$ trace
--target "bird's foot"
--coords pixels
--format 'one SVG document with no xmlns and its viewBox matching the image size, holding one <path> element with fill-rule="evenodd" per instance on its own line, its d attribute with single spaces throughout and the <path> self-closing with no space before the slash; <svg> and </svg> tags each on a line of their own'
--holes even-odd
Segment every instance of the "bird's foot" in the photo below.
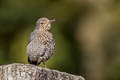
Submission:
<svg viewBox="0 0 120 80">
<path fill-rule="evenodd" d="M 46 64 L 44 63 L 46 62 L 43 62 L 44 66 L 44 68 L 47 68 Z"/>
</svg>

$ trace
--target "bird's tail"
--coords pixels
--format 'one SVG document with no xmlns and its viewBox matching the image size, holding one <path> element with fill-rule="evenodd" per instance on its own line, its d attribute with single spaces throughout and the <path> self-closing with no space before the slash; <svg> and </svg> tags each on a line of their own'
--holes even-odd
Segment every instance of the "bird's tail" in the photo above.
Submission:
<svg viewBox="0 0 120 80">
<path fill-rule="evenodd" d="M 35 65 L 39 65 L 37 60 L 31 60 L 28 56 L 28 62 L 31 64 Z"/>
</svg>

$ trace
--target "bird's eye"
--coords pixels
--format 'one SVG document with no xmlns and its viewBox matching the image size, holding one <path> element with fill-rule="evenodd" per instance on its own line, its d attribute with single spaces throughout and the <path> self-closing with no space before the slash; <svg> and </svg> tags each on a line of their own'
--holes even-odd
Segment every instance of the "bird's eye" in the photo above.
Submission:
<svg viewBox="0 0 120 80">
<path fill-rule="evenodd" d="M 43 22 L 40 23 L 43 24 Z"/>
</svg>

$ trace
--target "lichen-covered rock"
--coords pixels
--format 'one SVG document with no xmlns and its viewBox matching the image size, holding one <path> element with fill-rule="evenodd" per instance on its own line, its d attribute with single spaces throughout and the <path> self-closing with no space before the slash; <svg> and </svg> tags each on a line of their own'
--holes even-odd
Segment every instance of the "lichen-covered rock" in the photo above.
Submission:
<svg viewBox="0 0 120 80">
<path fill-rule="evenodd" d="M 83 80 L 85 79 L 81 76 L 72 75 L 64 72 L 60 72 L 55 70 L 52 70 L 44 68 L 39 67 L 34 65 L 28 64 L 23 64 L 16 63 L 12 64 L 6 65 L 1 65 L 0 68 L 0 80 Z"/>
</svg>

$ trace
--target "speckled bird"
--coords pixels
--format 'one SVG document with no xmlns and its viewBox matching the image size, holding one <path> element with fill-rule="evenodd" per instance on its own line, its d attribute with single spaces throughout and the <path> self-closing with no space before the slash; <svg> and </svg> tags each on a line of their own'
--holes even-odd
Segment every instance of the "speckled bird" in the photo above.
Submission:
<svg viewBox="0 0 120 80">
<path fill-rule="evenodd" d="M 51 32 L 48 31 L 51 29 L 51 23 L 55 21 L 55 19 L 51 20 L 50 20 L 46 18 L 41 18 L 36 22 L 36 26 L 33 32 L 31 33 L 27 47 L 27 51 L 28 61 L 30 64 L 39 65 L 42 61 L 45 66 L 45 62 L 53 55 L 53 53 L 55 46 L 55 40 Z"/>
</svg>

